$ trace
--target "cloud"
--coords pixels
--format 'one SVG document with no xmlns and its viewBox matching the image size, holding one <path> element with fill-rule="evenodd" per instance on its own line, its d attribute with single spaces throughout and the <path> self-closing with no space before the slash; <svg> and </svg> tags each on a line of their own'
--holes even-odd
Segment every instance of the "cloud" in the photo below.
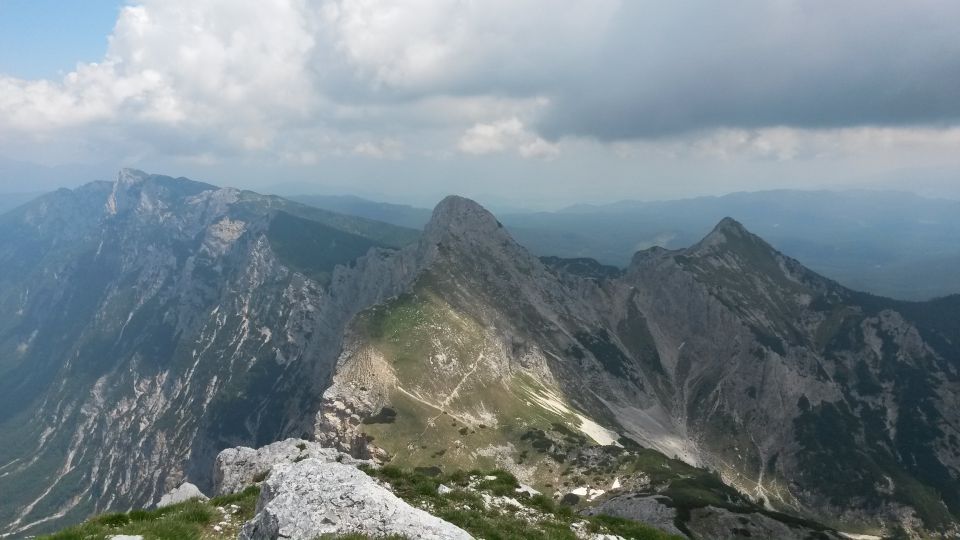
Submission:
<svg viewBox="0 0 960 540">
<path fill-rule="evenodd" d="M 521 144 L 518 149 L 519 154 L 525 158 L 550 159 L 556 158 L 561 154 L 558 145 L 550 143 L 539 137 L 535 137 Z"/>
<path fill-rule="evenodd" d="M 569 67 L 584 62 L 605 38 L 606 30 L 621 8 L 621 0 L 565 0 L 561 7 L 553 0 L 487 0 L 483 2 L 434 0 L 338 0 L 324 3 L 320 17 L 332 51 L 352 69 L 353 75 L 373 93 L 398 98 L 429 94 L 538 94 Z"/>
<path fill-rule="evenodd" d="M 960 46 L 952 21 L 960 19 L 960 3 L 928 0 L 907 3 L 854 0 L 838 3 L 825 0 L 740 0 L 734 4 L 713 2 L 658 2 L 638 0 L 624 4 L 607 38 L 589 65 L 575 66 L 553 97 L 553 105 L 539 127 L 550 136 L 577 135 L 609 140 L 658 137 L 721 128 L 765 128 L 782 126 L 809 129 L 830 129 L 857 126 L 903 126 L 956 124 L 960 116 Z"/>
<path fill-rule="evenodd" d="M 571 140 L 597 141 L 617 155 L 635 155 L 638 146 L 669 154 L 786 161 L 882 143 L 849 135 L 853 129 L 928 146 L 960 121 L 960 48 L 953 22 L 960 19 L 960 3 L 930 0 L 907 3 L 866 0 L 739 0 L 734 4 L 707 1 L 662 3 L 649 0 L 491 0 L 483 2 L 436 0 L 144 0 L 122 8 L 103 60 L 80 65 L 61 80 L 23 80 L 0 74 L 0 143 L 10 152 L 183 159 L 195 163 L 244 158 L 314 165 L 326 158 L 351 155 L 373 159 L 452 154 L 548 159 L 567 157 Z"/>
<path fill-rule="evenodd" d="M 181 142 L 188 139 L 196 151 L 259 150 L 270 147 L 281 131 L 296 125 L 316 111 L 323 97 L 316 94 L 307 66 L 315 34 L 299 5 L 281 0 L 250 2 L 189 2 L 172 0 L 147 2 L 122 8 L 103 62 L 80 65 L 60 81 L 25 81 L 0 76 L 0 136 L 17 132 L 40 137 L 66 132 L 67 137 L 77 137 L 74 128 L 87 128 L 95 137 L 104 126 L 119 139 L 133 140 L 159 152 L 182 153 Z"/>
<path fill-rule="evenodd" d="M 403 157 L 403 145 L 400 141 L 393 139 L 386 139 L 379 141 L 365 141 L 358 144 L 354 147 L 353 152 L 358 155 L 378 159 L 399 159 Z"/>
<path fill-rule="evenodd" d="M 478 123 L 467 130 L 460 138 L 458 147 L 464 154 L 481 155 L 500 153 L 510 150 L 516 150 L 519 155 L 525 158 L 551 159 L 559 155 L 559 148 L 532 133 L 527 130 L 518 118 L 514 117 L 497 121 L 493 123 Z"/>
</svg>

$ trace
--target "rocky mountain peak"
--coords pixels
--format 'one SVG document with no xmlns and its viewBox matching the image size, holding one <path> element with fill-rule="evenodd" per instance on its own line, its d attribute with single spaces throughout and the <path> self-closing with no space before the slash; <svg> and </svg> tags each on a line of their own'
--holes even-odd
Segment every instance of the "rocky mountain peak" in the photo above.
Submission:
<svg viewBox="0 0 960 540">
<path fill-rule="evenodd" d="M 135 191 L 137 186 L 145 182 L 150 176 L 144 172 L 134 169 L 124 168 L 119 171 L 116 181 L 113 184 L 112 191 L 106 203 L 106 212 L 111 215 L 116 215 L 131 206 L 139 196 Z"/>
<path fill-rule="evenodd" d="M 431 250 L 441 245 L 463 255 L 470 255 L 482 252 L 486 253 L 506 251 L 517 257 L 524 251 L 514 240 L 493 214 L 474 201 L 460 196 L 448 196 L 435 207 L 431 219 L 427 224 L 422 235 L 422 247 Z"/>
<path fill-rule="evenodd" d="M 175 203 L 183 198 L 195 195 L 203 192 L 217 190 L 215 186 L 182 178 L 174 178 L 166 176 L 150 174 L 136 169 L 124 168 L 119 171 L 105 206 L 106 214 L 113 215 L 122 214 L 128 211 L 135 210 L 139 213 L 155 213 L 159 209 Z"/>
<path fill-rule="evenodd" d="M 715 246 L 727 243 L 739 239 L 754 238 L 754 235 L 747 230 L 740 222 L 730 217 L 724 217 L 713 229 L 697 246 Z"/>
<path fill-rule="evenodd" d="M 141 183 L 151 176 L 147 173 L 138 169 L 128 168 L 122 168 L 119 172 L 115 183 L 118 185 L 132 185 Z"/>
<path fill-rule="evenodd" d="M 424 235 L 429 238 L 436 238 L 446 236 L 487 236 L 493 234 L 498 236 L 506 234 L 494 215 L 474 201 L 463 197 L 450 195 L 439 202 L 433 212 L 431 219 L 426 226 Z"/>
<path fill-rule="evenodd" d="M 768 260 L 777 258 L 779 254 L 776 249 L 761 238 L 752 233 L 738 221 L 727 216 L 717 224 L 714 229 L 699 242 L 683 252 L 686 256 L 697 257 L 734 256 L 743 261 L 758 262 L 758 260 Z"/>
</svg>

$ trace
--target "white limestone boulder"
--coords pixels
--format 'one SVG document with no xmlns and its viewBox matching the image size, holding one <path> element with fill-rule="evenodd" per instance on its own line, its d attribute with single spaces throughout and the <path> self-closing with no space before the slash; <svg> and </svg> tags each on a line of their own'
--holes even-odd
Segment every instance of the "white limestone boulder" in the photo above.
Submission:
<svg viewBox="0 0 960 540">
<path fill-rule="evenodd" d="M 208 500 L 208 497 L 201 492 L 198 487 L 193 484 L 185 481 L 183 484 L 164 495 L 161 498 L 156 504 L 156 508 L 162 508 L 187 501 L 193 499 L 198 499 L 202 501 Z"/>
<path fill-rule="evenodd" d="M 362 471 L 353 466 L 311 458 L 294 463 L 277 465 L 262 486 L 255 517 L 244 525 L 238 538 L 242 540 L 313 540 L 322 535 L 363 534 L 376 538 L 394 535 L 423 540 L 467 540 L 473 538 L 467 532 L 422 510 L 412 507 Z"/>
<path fill-rule="evenodd" d="M 216 459 L 214 471 L 214 494 L 218 496 L 240 492 L 249 486 L 263 481 L 276 464 L 289 463 L 309 458 L 318 459 L 325 462 L 336 462 L 353 465 L 366 464 L 373 466 L 372 462 L 355 459 L 349 455 L 332 448 L 326 448 L 315 442 L 291 438 L 256 449 L 245 447 L 232 448 L 221 451 Z"/>
</svg>

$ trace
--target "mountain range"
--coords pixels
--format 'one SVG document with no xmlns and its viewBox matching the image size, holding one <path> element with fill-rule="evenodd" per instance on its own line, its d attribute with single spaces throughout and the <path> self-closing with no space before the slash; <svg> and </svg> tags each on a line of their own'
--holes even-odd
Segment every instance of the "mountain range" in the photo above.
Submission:
<svg viewBox="0 0 960 540">
<path fill-rule="evenodd" d="M 780 250 L 789 253 L 810 268 L 852 288 L 901 299 L 922 300 L 960 292 L 960 275 L 953 270 L 960 261 L 960 202 L 925 198 L 913 194 L 888 191 L 804 191 L 779 190 L 729 194 L 724 196 L 648 202 L 628 201 L 602 205 L 577 205 L 554 212 L 504 212 L 497 216 L 516 240 L 539 256 L 589 257 L 611 266 L 626 267 L 635 252 L 653 246 L 677 249 L 691 245 L 708 233 L 723 217 L 732 216 Z M 308 205 L 418 229 L 429 221 L 431 210 L 369 201 L 355 197 L 306 195 L 293 198 Z"/>
<path fill-rule="evenodd" d="M 0 217 L 0 494 L 0 531 L 14 537 L 50 531 L 99 512 L 147 505 L 186 479 L 207 490 L 213 484 L 210 465 L 219 450 L 237 445 L 258 446 L 293 436 L 423 472 L 504 467 L 525 483 L 588 511 L 603 511 L 640 520 L 670 514 L 669 526 L 693 538 L 721 510 L 747 523 L 774 520 L 809 532 L 838 530 L 915 537 L 957 534 L 960 517 L 960 295 L 923 302 L 893 300 L 851 290 L 804 267 L 728 217 L 688 248 L 642 248 L 621 268 L 585 258 L 534 255 L 514 239 L 512 230 L 475 202 L 452 195 L 440 202 L 421 231 L 320 209 L 280 198 L 123 169 L 116 180 L 53 192 Z"/>
</svg>

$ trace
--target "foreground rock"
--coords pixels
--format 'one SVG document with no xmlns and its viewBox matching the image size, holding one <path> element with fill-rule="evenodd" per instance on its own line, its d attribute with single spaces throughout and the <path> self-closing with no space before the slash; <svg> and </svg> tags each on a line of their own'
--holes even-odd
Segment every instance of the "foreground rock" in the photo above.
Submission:
<svg viewBox="0 0 960 540">
<path fill-rule="evenodd" d="M 193 499 L 198 499 L 204 501 L 208 500 L 208 497 L 202 493 L 198 487 L 193 484 L 185 481 L 183 484 L 164 495 L 156 504 L 156 508 L 162 508 L 187 501 Z"/>
<path fill-rule="evenodd" d="M 407 504 L 356 467 L 314 458 L 309 458 L 295 463 L 276 465 L 263 485 L 255 517 L 244 525 L 239 536 L 240 540 L 275 540 L 279 538 L 294 540 L 312 540 L 322 535 L 358 533 L 377 538 L 393 535 L 426 540 L 467 540 L 473 537 L 460 528 Z"/>
<path fill-rule="evenodd" d="M 291 438 L 256 449 L 241 447 L 225 449 L 216 458 L 214 474 L 214 492 L 217 496 L 240 492 L 249 486 L 264 480 L 274 466 L 283 463 L 291 463 L 309 458 L 316 459 L 323 462 L 335 462 L 353 465 L 365 464 L 373 465 L 367 461 L 354 459 L 349 455 L 332 448 L 326 448 L 315 442 Z"/>
</svg>

